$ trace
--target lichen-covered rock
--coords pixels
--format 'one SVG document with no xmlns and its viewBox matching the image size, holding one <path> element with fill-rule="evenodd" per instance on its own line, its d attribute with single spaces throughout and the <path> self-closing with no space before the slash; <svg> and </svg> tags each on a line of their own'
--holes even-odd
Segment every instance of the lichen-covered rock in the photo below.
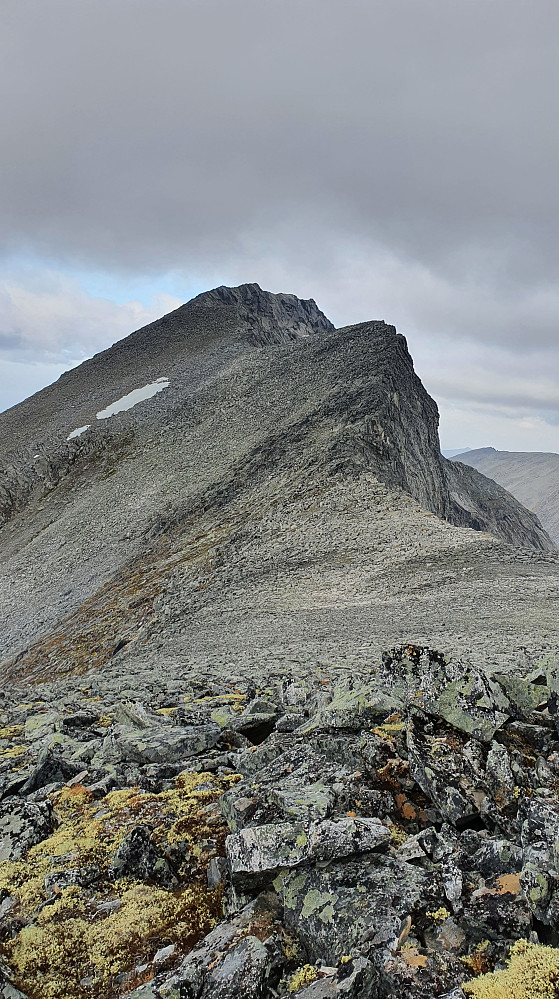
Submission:
<svg viewBox="0 0 559 999">
<path fill-rule="evenodd" d="M 55 732 L 57 726 L 60 722 L 60 714 L 55 708 L 38 713 L 28 715 L 25 721 L 24 732 L 24 736 L 27 741 L 32 742 L 39 741 L 44 739 Z"/>
<path fill-rule="evenodd" d="M 55 747 L 51 748 L 46 747 L 40 751 L 36 764 L 30 768 L 29 772 L 25 774 L 25 779 L 21 787 L 21 794 L 28 795 L 40 789 L 56 784 L 60 786 L 80 774 L 83 769 L 83 763 L 79 761 L 73 761 L 69 759 Z"/>
<path fill-rule="evenodd" d="M 282 868 L 293 868 L 312 861 L 319 862 L 373 850 L 390 841 L 390 831 L 376 818 L 365 819 L 344 817 L 332 821 L 326 820 L 306 826 L 302 824 L 280 823 L 247 828 L 226 838 L 226 852 L 230 877 L 234 887 L 242 888 L 258 881 L 259 876 L 264 875 L 270 878 Z"/>
<path fill-rule="evenodd" d="M 267 986 L 275 986 L 280 979 L 285 960 L 280 943 L 279 928 L 280 907 L 276 895 L 266 891 L 247 905 L 229 922 L 221 922 L 202 939 L 172 972 L 157 976 L 148 987 L 151 991 L 140 988 L 132 994 L 133 999 L 215 999 L 236 999 L 241 996 L 245 999 L 259 999 L 268 995 Z"/>
<path fill-rule="evenodd" d="M 312 960 L 321 959 L 334 966 L 344 956 L 368 942 L 373 949 L 397 941 L 401 928 L 402 919 L 422 908 L 430 908 L 437 881 L 419 868 L 382 855 L 369 854 L 356 860 L 336 861 L 317 867 L 278 875 L 274 883 L 282 904 L 285 925 L 302 939 Z"/>
<path fill-rule="evenodd" d="M 140 764 L 163 764 L 185 760 L 215 746 L 221 736 L 221 728 L 216 723 L 193 727 L 149 728 L 139 731 L 131 729 L 124 729 L 117 732 L 115 737 L 117 750 L 122 761 Z"/>
<path fill-rule="evenodd" d="M 384 681 L 353 689 L 350 684 L 275 682 L 233 690 L 201 681 L 186 700 L 182 683 L 171 691 L 153 680 L 153 699 L 116 686 L 105 700 L 76 696 L 9 705 L 0 696 L 0 788 L 12 792 L 0 807 L 0 820 L 54 809 L 44 837 L 31 846 L 21 834 L 21 856 L 0 861 L 0 954 L 15 971 L 6 977 L 32 998 L 41 952 L 52 963 L 40 999 L 60 999 L 53 989 L 62 952 L 66 957 L 65 999 L 84 999 L 100 990 L 104 999 L 131 994 L 137 999 L 230 999 L 298 995 L 308 999 L 430 999 L 455 993 L 463 999 L 470 979 L 503 963 L 514 941 L 557 932 L 559 923 L 559 742 L 552 715 L 542 710 L 540 674 L 509 688 L 509 716 L 488 736 L 500 708 L 492 685 L 485 687 L 484 703 L 472 706 L 463 692 L 459 710 L 472 713 L 472 725 L 445 719 L 444 696 L 458 678 L 442 656 L 407 645 L 403 662 L 393 670 L 400 692 L 384 700 Z M 21 742 L 27 717 L 49 718 L 51 709 L 60 717 L 42 738 Z M 430 703 L 418 706 L 420 670 Z M 189 748 L 196 751 L 185 774 L 182 759 Z M 283 728 L 280 719 L 293 715 L 300 724 Z M 80 955 L 79 975 L 67 962 Z M 247 901 L 265 886 L 267 893 Z"/>
<path fill-rule="evenodd" d="M 176 886 L 177 880 L 167 861 L 158 851 L 151 840 L 150 831 L 147 826 L 139 824 L 129 831 L 115 852 L 110 868 L 110 876 L 116 880 L 126 877 L 130 877 L 139 880 L 151 882 L 168 887 Z"/>
<path fill-rule="evenodd" d="M 518 812 L 518 819 L 520 826 L 520 839 L 525 863 L 534 862 L 540 868 L 557 868 L 559 861 L 559 801 L 550 796 L 523 799 L 520 804 Z"/>
<path fill-rule="evenodd" d="M 340 966 L 338 970 L 323 977 L 317 975 L 317 980 L 305 987 L 295 992 L 297 999 L 375 999 L 378 995 L 377 986 L 378 974 L 373 964 L 365 958 L 361 957 L 350 958 Z"/>
<path fill-rule="evenodd" d="M 281 753 L 281 747 L 274 743 L 275 749 L 272 759 L 258 750 L 253 756 L 262 760 L 262 767 L 256 770 L 252 767 L 246 776 L 253 774 L 255 779 L 239 784 L 224 795 L 220 802 L 221 809 L 231 829 L 235 831 L 250 825 L 261 825 L 290 818 L 313 819 L 330 816 L 337 806 L 346 811 L 349 807 L 343 808 L 344 790 L 350 783 L 352 770 L 343 759 L 335 762 L 325 759 L 324 753 L 319 752 L 301 736 L 297 742 L 288 743 Z"/>
<path fill-rule="evenodd" d="M 258 999 L 262 995 L 269 968 L 270 959 L 267 947 L 256 936 L 246 936 L 228 951 L 222 961 L 212 968 L 204 984 L 200 999 Z"/>
<path fill-rule="evenodd" d="M 483 877 L 514 873 L 518 872 L 522 866 L 522 850 L 520 846 L 509 840 L 501 838 L 491 838 L 486 832 L 484 836 L 477 831 L 465 829 L 459 840 L 460 850 L 460 866 L 466 873 L 475 872 Z"/>
<path fill-rule="evenodd" d="M 513 674 L 495 673 L 493 678 L 503 690 L 509 704 L 509 712 L 522 721 L 529 719 L 540 703 L 547 701 L 549 693 L 547 686 Z"/>
<path fill-rule="evenodd" d="M 370 727 L 389 715 L 402 709 L 403 705 L 398 696 L 388 690 L 384 690 L 379 686 L 354 687 L 341 685 L 336 688 L 330 701 L 313 715 L 300 729 L 301 733 L 336 730 L 359 731 L 364 728 Z"/>
<path fill-rule="evenodd" d="M 4 799 L 0 804 L 0 862 L 16 860 L 24 856 L 29 849 L 50 835 L 53 829 L 53 822 L 52 809 L 50 803 L 33 803 L 13 796 Z"/>
<path fill-rule="evenodd" d="M 380 678 L 395 695 L 403 700 L 407 706 L 418 707 L 428 713 L 440 717 L 456 728 L 482 741 L 490 741 L 496 730 L 504 724 L 509 716 L 509 703 L 501 687 L 488 677 L 472 667 L 448 660 L 436 651 L 417 646 L 404 646 L 383 654 L 383 667 Z"/>
<path fill-rule="evenodd" d="M 467 743 L 463 736 L 444 729 L 436 734 L 431 734 L 430 725 L 417 713 L 409 722 L 407 732 L 407 746 L 410 772 L 423 791 L 447 820 L 455 824 L 478 812 L 487 793 L 485 785 L 484 760 L 475 744 Z"/>
</svg>

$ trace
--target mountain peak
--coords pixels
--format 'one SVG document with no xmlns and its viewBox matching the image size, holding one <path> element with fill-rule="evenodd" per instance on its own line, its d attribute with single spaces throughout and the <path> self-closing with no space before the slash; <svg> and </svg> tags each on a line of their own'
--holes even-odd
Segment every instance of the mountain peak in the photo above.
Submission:
<svg viewBox="0 0 559 999">
<path fill-rule="evenodd" d="M 333 331 L 335 327 L 318 307 L 313 299 L 301 299 L 292 294 L 266 292 L 256 283 L 247 283 L 235 287 L 221 286 L 200 294 L 187 303 L 186 308 L 234 307 L 252 343 L 267 344 L 288 342 L 304 337 Z"/>
</svg>

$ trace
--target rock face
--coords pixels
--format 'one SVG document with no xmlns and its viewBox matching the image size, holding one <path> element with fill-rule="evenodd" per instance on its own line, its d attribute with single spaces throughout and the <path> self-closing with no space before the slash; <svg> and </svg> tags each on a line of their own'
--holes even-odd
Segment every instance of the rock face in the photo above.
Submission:
<svg viewBox="0 0 559 999">
<path fill-rule="evenodd" d="M 334 331 L 334 326 L 318 308 L 313 299 L 302 300 L 293 295 L 285 294 L 272 294 L 264 291 L 256 284 L 249 284 L 234 288 L 222 286 L 211 291 L 203 293 L 192 300 L 190 307 L 200 306 L 205 309 L 212 306 L 226 306 L 233 307 L 237 313 L 241 335 L 245 335 L 249 343 L 257 345 L 267 345 L 285 343 L 314 335 L 328 333 Z"/>
<path fill-rule="evenodd" d="M 474 468 L 507 490 L 528 509 L 537 515 L 544 528 L 555 543 L 559 545 L 559 505 L 557 501 L 559 490 L 559 455 L 554 453 L 522 452 L 499 451 L 490 447 L 479 449 L 469 449 L 467 453 L 458 453 L 453 457 L 454 461 Z"/>
</svg>

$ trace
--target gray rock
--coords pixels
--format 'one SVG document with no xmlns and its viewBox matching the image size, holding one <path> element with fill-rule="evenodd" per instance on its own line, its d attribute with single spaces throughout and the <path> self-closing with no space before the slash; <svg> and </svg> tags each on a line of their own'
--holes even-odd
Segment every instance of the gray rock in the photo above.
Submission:
<svg viewBox="0 0 559 999">
<path fill-rule="evenodd" d="M 501 687 L 478 670 L 458 662 L 450 661 L 436 651 L 419 646 L 409 645 L 383 654 L 383 668 L 380 678 L 390 689 L 408 705 L 442 718 L 456 728 L 483 741 L 491 740 L 496 730 L 502 726 L 509 716 L 509 703 Z"/>
<path fill-rule="evenodd" d="M 47 898 L 52 898 L 58 893 L 71 886 L 77 885 L 82 887 L 86 887 L 95 883 L 100 877 L 101 872 L 97 865 L 90 865 L 85 867 L 68 869 L 55 870 L 46 875 L 44 884 Z"/>
<path fill-rule="evenodd" d="M 339 686 L 335 690 L 331 701 L 314 715 L 298 730 L 303 734 L 324 730 L 329 731 L 338 729 L 357 731 L 376 725 L 385 717 L 403 708 L 403 703 L 398 697 L 376 686 L 359 687 Z"/>
<path fill-rule="evenodd" d="M 255 936 L 246 936 L 228 950 L 222 961 L 212 968 L 204 984 L 200 999 L 258 999 L 262 996 L 269 966 L 269 953 L 265 945 Z"/>
<path fill-rule="evenodd" d="M 280 823 L 247 828 L 228 836 L 226 842 L 226 852 L 229 874 L 234 886 L 241 889 L 258 880 L 258 875 L 265 875 L 270 878 L 282 868 L 294 868 L 311 861 L 318 862 L 374 850 L 390 840 L 390 831 L 376 818 L 364 819 L 346 817 L 331 821 L 325 820 L 306 827 L 302 824 Z"/>
<path fill-rule="evenodd" d="M 465 871 L 478 873 L 484 877 L 513 873 L 518 873 L 522 867 L 522 849 L 515 843 L 506 839 L 484 837 L 472 830 L 465 830 L 460 839 L 460 847 L 461 851 L 460 866 Z"/>
<path fill-rule="evenodd" d="M 9 979 L 10 975 L 9 969 L 7 969 L 0 965 L 0 999 L 27 999 L 27 997 L 12 984 Z"/>
<path fill-rule="evenodd" d="M 25 739 L 30 742 L 40 741 L 54 733 L 60 721 L 60 715 L 57 710 L 52 709 L 44 712 L 30 715 L 25 719 L 24 733 Z"/>
<path fill-rule="evenodd" d="M 25 855 L 29 848 L 39 843 L 50 835 L 54 828 L 51 804 L 47 803 L 33 803 L 14 797 L 7 797 L 0 804 L 0 863 L 19 859 Z"/>
<path fill-rule="evenodd" d="M 513 712 L 515 717 L 521 720 L 528 720 L 539 704 L 547 700 L 549 692 L 547 687 L 517 676 L 513 674 L 495 673 L 493 678 L 503 690 L 509 704 L 509 711 Z"/>
<path fill-rule="evenodd" d="M 559 864 L 559 804 L 555 799 L 539 798 L 521 800 L 518 812 L 518 820 L 520 824 L 520 840 L 524 853 L 525 862 L 529 863 L 535 860 L 540 868 L 544 865 L 557 868 Z"/>
<path fill-rule="evenodd" d="M 84 764 L 80 761 L 73 761 L 66 758 L 54 749 L 44 748 L 39 754 L 37 762 L 30 770 L 21 788 L 21 793 L 26 795 L 51 785 L 62 785 L 82 772 Z"/>
<path fill-rule="evenodd" d="M 378 973 L 371 962 L 360 956 L 341 966 L 336 974 L 321 979 L 300 990 L 296 993 L 297 999 L 342 999 L 372 999 L 377 996 L 377 989 Z"/>
<path fill-rule="evenodd" d="M 216 723 L 203 726 L 184 728 L 173 727 L 156 729 L 147 728 L 140 731 L 130 730 L 121 730 L 116 732 L 116 745 L 122 761 L 143 765 L 171 763 L 187 759 L 213 747 L 221 737 L 221 729 Z"/>
<path fill-rule="evenodd" d="M 478 812 L 487 793 L 484 786 L 484 771 L 474 753 L 469 755 L 464 752 L 464 742 L 458 748 L 449 737 L 434 737 L 427 733 L 419 717 L 410 719 L 407 732 L 407 744 L 410 772 L 421 788 L 446 820 L 456 824 Z"/>
<path fill-rule="evenodd" d="M 152 882 L 168 887 L 172 887 L 177 883 L 174 875 L 166 859 L 162 857 L 152 842 L 149 829 L 144 825 L 137 825 L 127 834 L 117 849 L 111 864 L 110 875 L 115 881 L 126 876 Z"/>
<path fill-rule="evenodd" d="M 398 939 L 402 919 L 430 906 L 436 887 L 435 879 L 412 865 L 381 855 L 371 854 L 358 860 L 337 861 L 315 868 L 280 874 L 274 883 L 283 906 L 284 924 L 303 941 L 312 961 L 319 959 L 336 966 L 341 957 L 368 943 L 374 948 Z"/>
</svg>

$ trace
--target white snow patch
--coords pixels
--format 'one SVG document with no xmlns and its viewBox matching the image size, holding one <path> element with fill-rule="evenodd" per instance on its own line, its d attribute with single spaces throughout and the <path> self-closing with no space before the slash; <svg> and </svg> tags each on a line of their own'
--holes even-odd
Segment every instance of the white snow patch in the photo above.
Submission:
<svg viewBox="0 0 559 999">
<path fill-rule="evenodd" d="M 129 410 L 140 402 L 150 398 L 169 386 L 169 379 L 165 377 L 161 377 L 154 382 L 132 391 L 114 402 L 107 407 L 96 414 L 97 419 L 105 419 L 122 411 Z"/>
<path fill-rule="evenodd" d="M 82 435 L 86 431 L 90 428 L 90 425 L 86 425 L 76 429 L 69 434 L 66 440 L 69 441 Z M 35 456 L 38 457 L 40 456 Z"/>
</svg>

